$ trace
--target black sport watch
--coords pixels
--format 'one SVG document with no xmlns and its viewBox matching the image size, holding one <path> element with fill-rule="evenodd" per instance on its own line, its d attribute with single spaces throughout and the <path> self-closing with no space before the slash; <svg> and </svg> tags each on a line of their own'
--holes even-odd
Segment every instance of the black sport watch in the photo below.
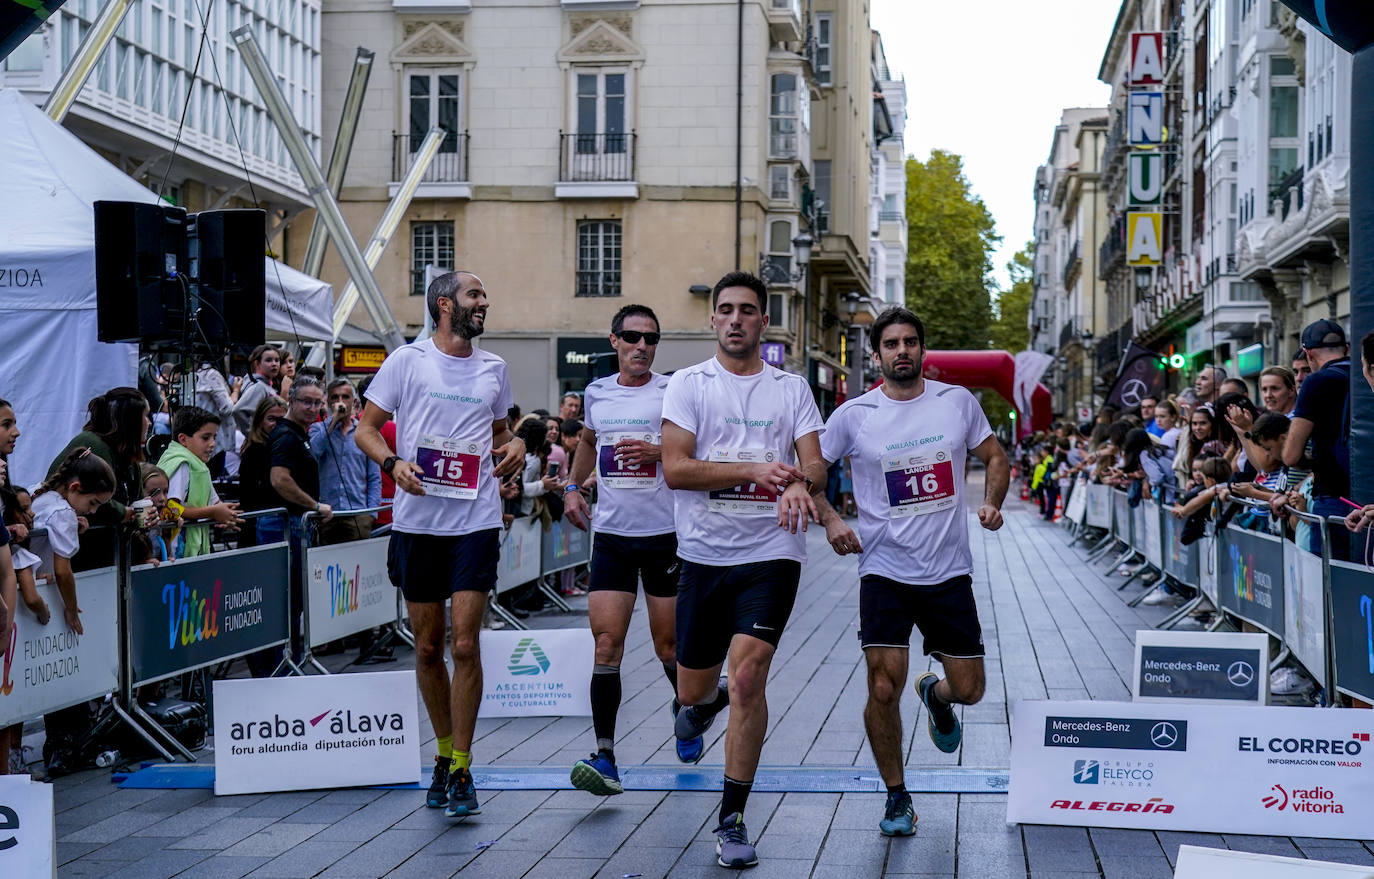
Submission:
<svg viewBox="0 0 1374 879">
<path fill-rule="evenodd" d="M 396 455 L 391 455 L 382 462 L 380 466 L 381 471 L 389 475 L 393 472 L 395 464 L 400 460 L 400 456 Z"/>
</svg>

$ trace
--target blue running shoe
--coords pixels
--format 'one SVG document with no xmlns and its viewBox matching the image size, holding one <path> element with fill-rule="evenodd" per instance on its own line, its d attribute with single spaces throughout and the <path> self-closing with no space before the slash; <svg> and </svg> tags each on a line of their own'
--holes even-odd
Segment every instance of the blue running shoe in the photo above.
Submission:
<svg viewBox="0 0 1374 879">
<path fill-rule="evenodd" d="M 887 799 L 884 818 L 880 821 L 879 828 L 883 836 L 910 836 L 915 834 L 915 823 L 917 819 L 911 798 L 909 793 L 904 792 L 896 795 L 889 795 Z"/>
<path fill-rule="evenodd" d="M 734 813 L 729 816 L 713 831 L 718 839 L 716 846 L 719 865 L 726 868 L 741 869 L 755 866 L 759 863 L 755 846 L 749 842 L 747 831 L 741 814 Z"/>
<path fill-rule="evenodd" d="M 940 680 L 935 673 L 929 671 L 916 678 L 915 689 L 927 710 L 928 732 L 932 741 L 940 752 L 953 753 L 958 749 L 962 739 L 961 724 L 952 706 L 934 699 L 932 695 L 933 686 Z"/>
<path fill-rule="evenodd" d="M 623 786 L 619 778 L 617 768 L 612 758 L 604 752 L 599 752 L 574 764 L 570 774 L 571 783 L 578 789 L 600 796 L 610 796 L 623 793 Z"/>
<path fill-rule="evenodd" d="M 451 773 L 447 806 L 445 810 L 445 816 L 452 818 L 459 818 L 479 814 L 480 808 L 472 776 L 469 770 L 461 768 Z"/>
<path fill-rule="evenodd" d="M 436 764 L 432 776 L 432 780 L 427 793 L 426 804 L 428 808 L 444 808 L 448 802 L 448 794 L 450 758 L 441 756 L 436 758 Z"/>
</svg>

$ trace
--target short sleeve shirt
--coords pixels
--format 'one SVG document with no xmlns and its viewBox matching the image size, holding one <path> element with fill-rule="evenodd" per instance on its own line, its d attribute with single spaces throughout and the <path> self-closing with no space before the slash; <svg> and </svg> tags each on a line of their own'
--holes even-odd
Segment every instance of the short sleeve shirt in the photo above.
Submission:
<svg viewBox="0 0 1374 879">
<path fill-rule="evenodd" d="M 298 488 L 310 497 L 318 501 L 320 492 L 318 466 L 310 448 L 306 431 L 290 419 L 282 418 L 269 436 L 270 468 L 283 467 L 288 469 Z M 282 503 L 290 513 L 297 515 L 303 514 L 309 509 L 283 499 Z"/>
<path fill-rule="evenodd" d="M 76 512 L 65 499 L 55 491 L 47 491 L 34 497 L 32 504 L 35 529 L 45 529 L 54 555 L 69 559 L 75 556 L 79 548 L 79 530 Z"/>
<path fill-rule="evenodd" d="M 822 438 L 822 452 L 826 462 L 850 457 L 859 516 L 858 530 L 863 552 L 859 557 L 859 575 L 877 575 L 910 585 L 933 585 L 972 572 L 964 478 L 967 453 L 993 434 L 977 399 L 963 387 L 926 379 L 923 394 L 909 401 L 894 401 L 879 387 L 846 402 L 831 415 Z"/>
<path fill-rule="evenodd" d="M 1345 359 L 1330 363 L 1308 376 L 1299 390 L 1294 416 L 1313 422 L 1311 438 L 1311 457 L 1313 462 L 1314 496 L 1340 497 L 1349 495 L 1349 450 L 1346 439 L 1350 423 L 1341 416 L 1348 411 L 1348 399 L 1350 384 L 1350 360 Z"/>
<path fill-rule="evenodd" d="M 367 389 L 366 399 L 394 416 L 396 424 L 396 454 L 404 460 L 419 463 L 421 445 L 432 449 L 438 441 L 453 441 L 478 448 L 474 498 L 446 497 L 431 493 L 420 496 L 397 490 L 393 510 L 393 529 L 406 533 L 445 536 L 455 536 L 502 527 L 500 488 L 492 474 L 491 444 L 493 423 L 506 418 L 513 401 L 506 362 L 494 353 L 475 348 L 468 357 L 455 357 L 441 352 L 430 338 L 403 346 L 389 355 Z M 442 460 L 426 452 L 426 460 Z"/>
<path fill-rule="evenodd" d="M 596 469 L 598 480 L 598 498 L 593 525 L 595 531 L 630 537 L 669 534 L 675 531 L 673 494 L 664 481 L 660 461 L 629 468 L 614 455 L 615 443 L 627 437 L 661 445 L 661 428 L 664 396 L 669 383 L 668 376 L 653 374 L 646 384 L 634 388 L 620 384 L 617 375 L 605 377 L 588 386 L 584 393 L 585 426 L 597 436 Z"/>
<path fill-rule="evenodd" d="M 677 372 L 670 379 L 663 401 L 663 418 L 695 435 L 694 457 L 700 460 L 741 460 L 740 453 L 762 460 L 771 452 L 784 464 L 796 465 L 795 441 L 825 428 L 810 389 L 802 378 L 765 364 L 761 372 L 741 377 L 728 371 L 714 358 Z M 732 513 L 723 497 L 740 496 L 758 489 L 754 486 L 739 486 L 740 492 L 676 491 L 674 508 L 679 557 L 696 563 L 717 566 L 787 559 L 805 562 L 805 534 L 792 534 L 776 526 L 776 502 L 771 512 L 760 504 L 739 504 L 747 510 Z"/>
</svg>

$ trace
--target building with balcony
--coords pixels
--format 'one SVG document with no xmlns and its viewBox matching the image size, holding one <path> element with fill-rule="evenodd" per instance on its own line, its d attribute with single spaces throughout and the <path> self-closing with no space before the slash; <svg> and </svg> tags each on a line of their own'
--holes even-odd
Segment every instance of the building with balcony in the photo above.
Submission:
<svg viewBox="0 0 1374 879">
<path fill-rule="evenodd" d="M 648 303 L 659 314 L 663 331 L 656 368 L 674 370 L 712 355 L 709 296 L 699 293 L 736 266 L 763 274 L 770 286 L 768 340 L 782 343 L 778 363 L 799 372 L 809 367 L 806 348 L 838 352 L 839 342 L 827 336 L 828 305 L 807 309 L 803 283 L 830 300 L 852 288 L 836 282 L 835 256 L 845 247 L 866 256 L 870 30 L 862 2 L 815 3 L 813 21 L 806 21 L 800 0 L 745 0 L 742 12 L 734 0 L 685 4 L 665 0 L 528 0 L 483 5 L 459 0 L 361 0 L 325 9 L 324 120 L 327 141 L 336 129 L 355 46 L 365 46 L 389 61 L 372 74 L 341 196 L 343 210 L 360 241 L 377 222 L 419 142 L 433 125 L 446 130 L 444 143 L 374 274 L 407 336 L 422 328 L 425 267 L 464 268 L 480 273 L 492 300 L 483 346 L 508 359 L 517 400 L 526 408 L 549 405 L 566 388 L 581 388 L 588 380 L 588 361 L 610 350 L 606 337 L 613 313 L 628 302 Z M 818 120 L 827 90 L 848 100 L 850 88 L 864 96 L 863 177 L 851 177 L 846 153 Z M 322 274 L 338 285 L 346 276 L 332 248 Z M 850 266 L 867 292 L 867 260 L 856 255 Z M 815 239 L 813 252 L 797 246 L 804 233 Z M 366 329 L 368 317 L 358 308 L 351 321 Z M 813 253 L 809 277 L 799 263 Z M 850 79 L 857 51 L 859 82 Z"/>
<path fill-rule="evenodd" d="M 266 209 L 273 250 L 284 250 L 286 225 L 310 203 L 303 185 L 229 35 L 241 25 L 251 25 L 310 146 L 319 155 L 321 115 L 321 17 L 319 0 L 290 0 L 269 4 L 260 0 L 236 0 L 207 4 L 161 0 L 134 0 L 64 120 L 64 125 L 120 168 L 170 201 L 191 211 L 251 206 Z M 37 103 L 45 101 L 102 8 L 98 0 L 73 0 L 59 8 L 38 30 L 0 63 L 0 86 L 17 88 Z"/>
</svg>

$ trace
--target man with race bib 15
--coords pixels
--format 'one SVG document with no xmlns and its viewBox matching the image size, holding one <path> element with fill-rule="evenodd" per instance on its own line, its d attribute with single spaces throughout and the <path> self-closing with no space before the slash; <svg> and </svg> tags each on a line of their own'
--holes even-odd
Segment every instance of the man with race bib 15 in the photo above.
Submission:
<svg viewBox="0 0 1374 879">
<path fill-rule="evenodd" d="M 883 311 L 871 327 L 872 350 L 884 380 L 880 386 L 842 404 L 828 420 L 821 444 L 826 463 L 850 458 L 859 516 L 857 537 L 821 495 L 815 499 L 830 543 L 838 554 L 860 553 L 860 643 L 866 657 L 869 696 L 864 714 L 867 736 L 889 796 L 879 830 L 890 837 L 914 834 L 916 816 L 904 782 L 902 722 L 898 702 L 907 678 L 912 625 L 920 628 L 924 653 L 940 659 L 946 678 L 927 670 L 916 679 L 916 690 L 927 712 L 928 734 L 939 751 L 952 754 L 961 743 L 961 726 L 953 704 L 977 704 L 984 692 L 983 640 L 973 593 L 964 475 L 969 450 L 987 467 L 984 499 L 976 514 L 983 529 L 996 530 L 1004 523 L 1000 510 L 1010 481 L 1009 463 L 976 398 L 966 388 L 923 378 L 924 326 L 916 314 L 902 307 Z"/>
<path fill-rule="evenodd" d="M 639 582 L 643 583 L 653 646 L 675 695 L 677 686 L 674 622 L 679 569 L 672 493 L 667 487 L 660 472 L 662 407 L 669 378 L 651 371 L 661 333 L 656 315 L 646 306 L 631 304 L 620 309 L 612 319 L 610 341 L 618 357 L 618 372 L 589 384 L 583 398 L 585 421 L 565 495 L 565 516 L 572 525 L 587 531 L 590 515 L 579 488 L 596 466 L 599 491 L 588 596 L 589 621 L 595 641 L 595 663 L 590 684 L 590 697 L 597 752 L 573 765 L 570 778 L 575 787 L 602 796 L 623 793 L 613 752 L 616 719 L 622 696 L 620 666 Z M 701 756 L 703 737 L 678 743 L 679 756 L 694 762 Z M 674 718 L 678 707 L 675 697 L 671 705 Z"/>
<path fill-rule="evenodd" d="M 752 274 L 731 271 L 714 286 L 711 322 L 719 343 L 715 357 L 673 374 L 663 401 L 663 467 L 668 486 L 676 490 L 675 517 L 682 568 L 676 606 L 678 696 L 683 706 L 677 713 L 675 732 L 680 741 L 700 737 L 726 703 L 733 707 L 725 742 L 725 774 L 717 835 L 718 864 L 732 868 L 751 867 L 759 861 L 742 819 L 767 727 L 766 684 L 771 661 L 795 601 L 801 563 L 805 560 L 804 523 L 817 515 L 808 487 L 825 484 L 826 470 L 819 451 L 822 422 L 810 389 L 802 378 L 765 364 L 760 355 L 761 337 L 768 324 L 766 285 Z M 729 656 L 728 692 L 718 688 L 718 675 Z"/>
<path fill-rule="evenodd" d="M 433 337 L 395 349 L 386 359 L 366 392 L 367 405 L 355 432 L 355 442 L 402 489 L 396 494 L 387 570 L 394 585 L 402 591 L 415 638 L 417 683 L 437 738 L 438 757 L 426 801 L 431 808 L 445 807 L 450 818 L 477 814 L 480 809 L 470 770 L 473 732 L 483 689 L 478 636 L 489 593 L 497 579 L 502 511 L 498 480 L 523 466 L 525 444 L 511 435 L 506 418 L 513 401 L 506 363 L 498 356 L 475 347 L 471 341 L 484 330 L 489 298 L 478 276 L 459 270 L 437 277 L 428 288 L 426 304 L 434 325 Z M 451 682 L 444 662 L 445 602 L 451 603 L 453 677 Z M 379 429 L 394 416 L 396 423 L 396 454 L 392 454 Z"/>
</svg>

